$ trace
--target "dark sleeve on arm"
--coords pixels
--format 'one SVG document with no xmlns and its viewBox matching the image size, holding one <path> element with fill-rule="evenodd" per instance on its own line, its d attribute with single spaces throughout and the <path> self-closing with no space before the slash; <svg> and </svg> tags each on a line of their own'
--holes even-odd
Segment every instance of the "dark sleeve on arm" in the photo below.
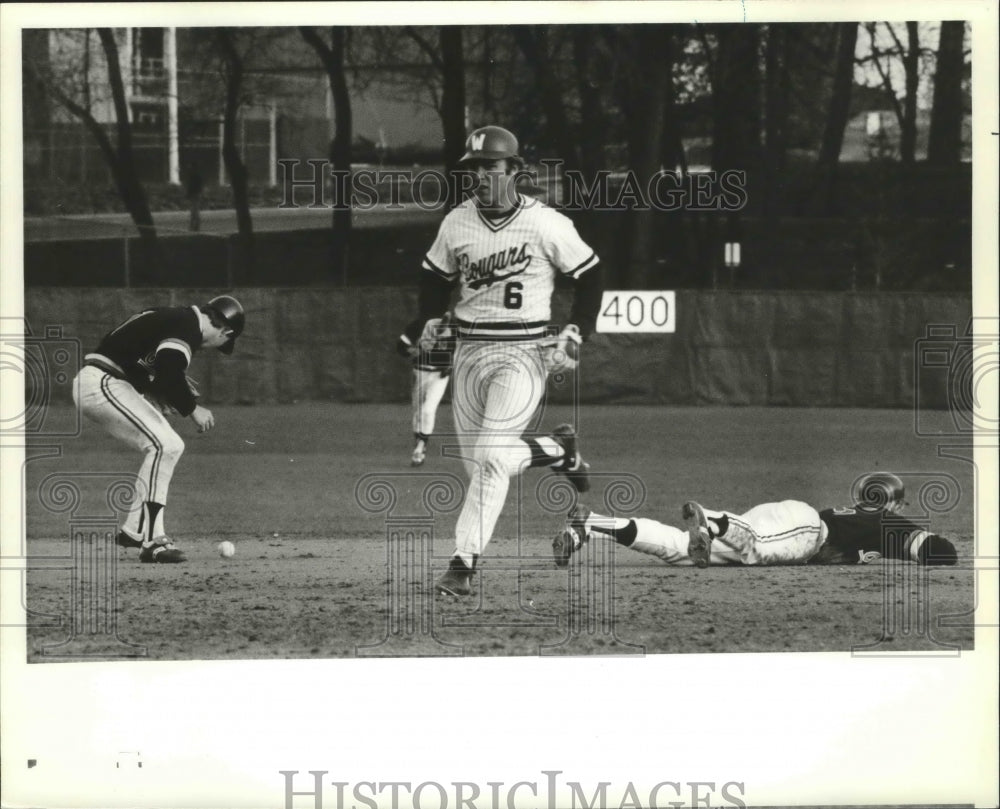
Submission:
<svg viewBox="0 0 1000 809">
<path fill-rule="evenodd" d="M 441 316 L 447 311 L 450 300 L 453 283 L 441 277 L 433 272 L 425 270 L 421 272 L 419 291 L 418 317 L 405 327 L 404 334 L 414 345 L 419 338 L 428 319 Z"/>
<path fill-rule="evenodd" d="M 601 303 L 604 286 L 603 281 L 603 267 L 599 262 L 580 276 L 577 280 L 573 281 L 574 289 L 574 300 L 569 322 L 578 326 L 583 339 L 587 339 L 594 330 L 598 313 Z"/>
<path fill-rule="evenodd" d="M 196 400 L 185 379 L 185 373 L 187 366 L 187 359 L 181 352 L 168 349 L 164 349 L 156 353 L 154 366 L 155 372 L 152 387 L 153 392 L 172 406 L 183 416 L 189 416 L 195 408 Z"/>
</svg>

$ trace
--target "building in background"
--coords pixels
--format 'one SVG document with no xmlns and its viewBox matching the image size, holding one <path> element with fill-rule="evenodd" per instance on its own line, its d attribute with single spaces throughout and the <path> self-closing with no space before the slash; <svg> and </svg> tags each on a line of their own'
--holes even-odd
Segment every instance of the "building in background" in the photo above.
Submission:
<svg viewBox="0 0 1000 809">
<path fill-rule="evenodd" d="M 211 47 L 212 30 L 185 28 L 119 28 L 114 31 L 125 98 L 132 127 L 133 145 L 138 172 L 142 182 L 183 184 L 193 171 L 207 184 L 227 184 L 221 155 L 224 90 L 218 57 Z M 266 53 L 248 61 L 241 99 L 237 140 L 252 185 L 274 185 L 279 181 L 277 160 L 326 159 L 334 126 L 329 84 L 317 58 L 293 28 L 267 31 Z M 26 71 L 24 87 L 24 151 L 25 183 L 84 184 L 106 180 L 110 175 L 97 143 L 84 124 Z M 374 72 L 350 71 L 355 160 L 363 162 L 436 155 L 443 139 L 440 119 L 433 107 L 416 99 L 404 100 Z M 37 29 L 24 31 L 23 53 L 57 89 L 89 109 L 95 120 L 113 136 L 116 120 L 104 54 L 95 29 Z"/>
</svg>

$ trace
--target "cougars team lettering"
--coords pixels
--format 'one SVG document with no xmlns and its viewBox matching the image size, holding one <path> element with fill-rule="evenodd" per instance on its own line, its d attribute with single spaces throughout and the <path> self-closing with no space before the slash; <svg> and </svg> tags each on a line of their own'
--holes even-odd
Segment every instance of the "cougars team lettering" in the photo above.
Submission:
<svg viewBox="0 0 1000 809">
<path fill-rule="evenodd" d="M 514 247 L 496 252 L 477 261 L 472 261 L 467 253 L 462 253 L 457 256 L 457 266 L 470 289 L 480 288 L 525 272 L 532 260 L 532 256 L 527 254 L 528 243 L 524 243 L 519 247 Z"/>
</svg>

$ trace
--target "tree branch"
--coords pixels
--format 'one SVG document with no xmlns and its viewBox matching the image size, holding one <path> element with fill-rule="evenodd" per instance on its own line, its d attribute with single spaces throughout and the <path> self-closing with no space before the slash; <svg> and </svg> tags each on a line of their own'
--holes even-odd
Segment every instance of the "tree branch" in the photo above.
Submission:
<svg viewBox="0 0 1000 809">
<path fill-rule="evenodd" d="M 428 57 L 435 68 L 439 70 L 443 70 L 443 62 L 434 47 L 425 39 L 411 26 L 406 26 L 404 30 Z"/>
</svg>

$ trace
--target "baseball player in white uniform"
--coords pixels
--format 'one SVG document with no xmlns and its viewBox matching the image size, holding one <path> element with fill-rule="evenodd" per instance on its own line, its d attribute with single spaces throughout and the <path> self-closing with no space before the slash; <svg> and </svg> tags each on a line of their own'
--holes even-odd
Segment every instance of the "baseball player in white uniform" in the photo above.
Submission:
<svg viewBox="0 0 1000 809">
<path fill-rule="evenodd" d="M 415 442 L 411 457 L 411 466 L 419 466 L 424 463 L 429 442 L 435 428 L 437 411 L 444 395 L 452 372 L 456 340 L 456 331 L 452 321 L 451 313 L 447 312 L 442 318 L 429 320 L 426 328 L 427 338 L 413 343 L 404 332 L 397 341 L 397 353 L 412 360 L 413 365 L 411 386 L 412 428 Z"/>
<path fill-rule="evenodd" d="M 557 566 L 566 566 L 571 555 L 594 537 L 607 538 L 633 550 L 654 556 L 671 566 L 839 564 L 866 564 L 885 557 L 930 565 L 956 565 L 958 555 L 951 541 L 898 514 L 905 503 L 905 487 L 896 474 L 875 471 L 861 479 L 858 488 L 858 502 L 847 508 L 830 508 L 819 511 L 802 501 L 788 500 L 758 505 L 743 514 L 709 510 L 690 500 L 682 508 L 685 530 L 650 519 L 616 518 L 598 514 L 580 503 L 571 510 L 566 527 L 553 539 L 553 553 Z"/>
<path fill-rule="evenodd" d="M 514 185 L 522 165 L 516 136 L 499 126 L 487 126 L 471 132 L 462 164 L 478 178 L 472 196 L 447 214 L 421 268 L 419 314 L 404 332 L 413 343 L 419 339 L 428 320 L 446 311 L 454 285 L 460 290 L 453 310 L 458 336 L 453 377 L 452 408 L 457 433 L 470 483 L 455 529 L 456 548 L 448 569 L 435 585 L 436 592 L 458 596 L 471 594 L 471 580 L 478 559 L 489 542 L 507 494 L 510 477 L 530 466 L 546 466 L 566 475 L 579 491 L 588 490 L 588 466 L 579 454 L 574 427 L 566 423 L 546 436 L 522 437 L 543 397 L 548 371 L 575 368 L 578 346 L 593 331 L 602 291 L 599 260 L 566 216 L 536 200 L 518 193 Z M 550 325 L 552 296 L 557 274 L 561 274 L 574 284 L 574 303 L 569 322 L 556 336 Z"/>
<path fill-rule="evenodd" d="M 122 547 L 140 549 L 140 562 L 175 563 L 186 561 L 183 553 L 167 536 L 164 523 L 169 484 L 185 445 L 163 414 L 167 413 L 191 417 L 200 433 L 214 428 L 214 416 L 209 409 L 197 403 L 197 392 L 185 373 L 196 350 L 212 347 L 231 355 L 237 337 L 244 331 L 244 309 L 234 297 L 220 295 L 202 306 L 166 307 L 148 309 L 135 314 L 104 336 L 95 351 L 84 356 L 84 364 L 74 382 L 74 401 L 84 415 L 117 439 L 144 454 L 137 478 L 137 497 L 115 540 Z"/>
</svg>

